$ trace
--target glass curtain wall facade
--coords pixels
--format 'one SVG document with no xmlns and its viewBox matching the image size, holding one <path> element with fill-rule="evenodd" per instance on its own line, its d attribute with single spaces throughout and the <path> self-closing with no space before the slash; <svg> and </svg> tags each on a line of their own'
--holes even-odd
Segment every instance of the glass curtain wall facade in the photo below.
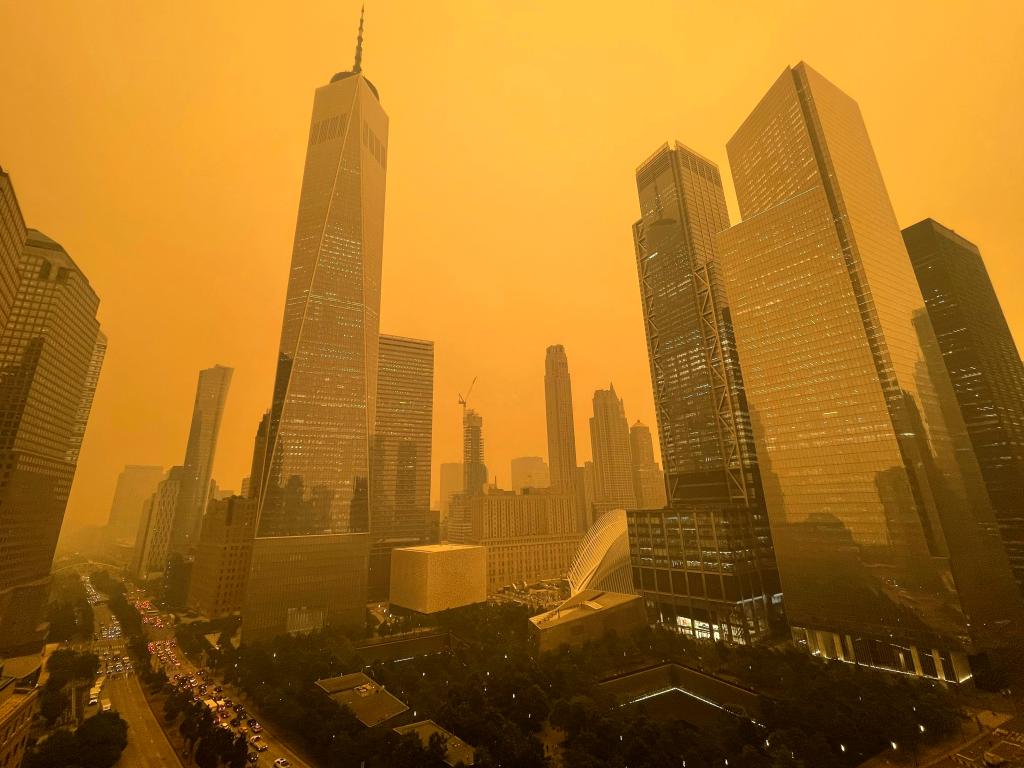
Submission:
<svg viewBox="0 0 1024 768">
<path fill-rule="evenodd" d="M 370 530 L 373 542 L 370 557 L 370 599 L 387 600 L 390 573 L 390 556 L 392 548 L 426 543 L 429 533 L 428 515 L 430 506 L 434 342 L 383 335 L 380 338 L 376 424 L 373 439 Z"/>
<path fill-rule="evenodd" d="M 20 260 L 17 288 L 0 344 L 0 532 L 0 651 L 38 653 L 45 629 L 43 611 L 48 598 L 51 566 L 76 466 L 77 450 L 88 414 L 82 404 L 91 404 L 98 377 L 97 348 L 102 336 L 96 316 L 99 300 L 87 279 L 64 249 L 45 234 L 29 229 Z"/>
<path fill-rule="evenodd" d="M 362 624 L 367 592 L 370 444 L 376 412 L 380 301 L 388 122 L 376 90 L 359 67 L 360 46 L 355 69 L 335 75 L 330 83 L 317 89 L 314 100 L 286 300 L 276 380 L 258 489 L 259 517 L 243 617 L 243 631 L 256 640 L 287 632 L 301 632 L 336 623 Z"/>
<path fill-rule="evenodd" d="M 668 495 L 668 509 L 630 512 L 629 527 L 635 585 L 643 592 L 650 614 L 668 626 L 700 638 L 747 644 L 765 638 L 781 598 L 737 353 L 716 250 L 716 234 L 730 225 L 719 168 L 707 159 L 678 142 L 664 145 L 637 169 L 636 178 L 642 218 L 632 227 L 662 457 Z"/>
<path fill-rule="evenodd" d="M 970 659 L 1012 643 L 1020 615 L 1019 602 L 984 487 L 858 106 L 855 102 L 805 64 L 787 68 L 729 142 L 728 152 L 743 221 L 720 235 L 718 245 L 743 372 L 772 535 L 786 599 L 786 612 L 796 641 L 819 655 L 945 680 L 962 681 L 971 677 Z"/>
<path fill-rule="evenodd" d="M 903 230 L 903 235 L 954 391 L 979 464 L 1018 586 L 1024 591 L 1024 366 L 979 251 L 976 245 L 937 222 L 927 219 Z"/>
<path fill-rule="evenodd" d="M 178 510 L 175 515 L 171 545 L 173 550 L 184 554 L 197 548 L 203 518 L 210 494 L 213 465 L 221 421 L 233 372 L 233 368 L 217 365 L 200 371 L 184 462 L 178 501 Z"/>
</svg>

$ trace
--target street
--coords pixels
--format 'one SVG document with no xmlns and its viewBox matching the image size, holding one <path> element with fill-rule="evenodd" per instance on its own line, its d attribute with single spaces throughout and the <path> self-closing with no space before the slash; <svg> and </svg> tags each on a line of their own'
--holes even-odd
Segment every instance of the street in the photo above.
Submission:
<svg viewBox="0 0 1024 768">
<path fill-rule="evenodd" d="M 132 672 L 109 674 L 100 697 L 111 700 L 112 706 L 128 724 L 128 744 L 116 766 L 126 768 L 179 768 L 182 764 L 168 740 L 144 696 L 138 677 Z M 124 637 L 100 639 L 92 644 L 92 651 L 100 655 L 109 650 L 113 654 L 122 656 L 126 654 Z M 97 634 L 102 624 L 110 625 L 114 618 L 105 602 L 93 606 Z M 99 706 L 95 705 L 89 709 L 99 710 Z"/>
<path fill-rule="evenodd" d="M 259 721 L 262 728 L 260 735 L 262 742 L 266 744 L 269 749 L 259 753 L 259 759 L 258 766 L 271 766 L 278 758 L 286 758 L 294 768 L 309 768 L 309 764 L 301 759 L 278 739 L 274 737 L 264 721 Z M 229 696 L 235 704 L 241 703 L 249 706 L 243 693 L 233 686 L 226 686 L 221 679 L 215 677 L 213 670 L 208 670 L 209 675 L 207 679 L 211 689 L 216 686 L 221 686 L 225 688 L 223 695 Z M 166 670 L 169 677 L 173 678 L 174 673 L 198 677 L 196 673 L 200 670 L 187 656 L 181 654 L 176 657 L 182 666 Z M 249 717 L 256 717 L 255 712 L 249 712 Z M 255 734 L 249 733 L 247 740 Z M 250 746 L 250 752 L 255 749 Z"/>
</svg>

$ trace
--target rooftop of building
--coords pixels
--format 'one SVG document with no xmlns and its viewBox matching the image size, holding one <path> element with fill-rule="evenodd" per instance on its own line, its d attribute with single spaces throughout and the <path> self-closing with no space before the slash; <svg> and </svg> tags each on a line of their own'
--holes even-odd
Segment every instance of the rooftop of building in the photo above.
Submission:
<svg viewBox="0 0 1024 768">
<path fill-rule="evenodd" d="M 416 732 L 425 748 L 429 743 L 430 737 L 436 733 L 444 737 L 446 741 L 446 749 L 444 761 L 448 766 L 454 766 L 461 763 L 467 766 L 475 765 L 475 749 L 467 744 L 432 720 L 425 720 L 394 728 L 395 732 L 403 735 Z"/>
<path fill-rule="evenodd" d="M 554 609 L 530 618 L 530 622 L 539 630 L 545 630 L 589 616 L 601 611 L 605 611 L 642 599 L 638 595 L 596 590 L 585 590 L 570 598 Z"/>
<path fill-rule="evenodd" d="M 439 544 L 422 545 L 406 547 L 401 548 L 401 551 L 408 551 L 426 553 L 437 553 L 455 551 L 485 549 L 480 545 L 475 545 L 455 543 L 443 543 Z"/>
<path fill-rule="evenodd" d="M 409 709 L 406 704 L 391 694 L 364 673 L 354 673 L 316 681 L 316 685 L 328 695 L 339 706 L 348 707 L 362 724 L 367 727 L 373 727 L 393 718 Z"/>
</svg>

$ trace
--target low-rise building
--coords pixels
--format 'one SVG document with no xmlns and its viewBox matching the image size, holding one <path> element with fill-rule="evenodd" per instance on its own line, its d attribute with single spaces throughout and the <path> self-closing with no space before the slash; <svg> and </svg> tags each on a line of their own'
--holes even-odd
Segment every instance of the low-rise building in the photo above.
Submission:
<svg viewBox="0 0 1024 768">
<path fill-rule="evenodd" d="M 45 663 L 57 645 L 51 644 L 46 646 L 43 652 L 4 660 L 0 665 L 0 768 L 17 768 L 23 760 L 33 718 L 39 707 L 39 692 L 46 678 Z"/>
<path fill-rule="evenodd" d="M 425 614 L 429 614 L 485 601 L 487 596 L 487 549 L 482 546 L 458 544 L 437 544 L 395 549 L 392 553 L 390 583 L 390 605 Z"/>
<path fill-rule="evenodd" d="M 542 652 L 556 650 L 563 645 L 577 646 L 602 638 L 609 630 L 625 635 L 648 623 L 643 599 L 638 595 L 588 590 L 573 596 L 556 609 L 530 618 L 531 638 L 537 651 Z"/>
<path fill-rule="evenodd" d="M 454 766 L 458 765 L 471 766 L 475 765 L 475 749 L 467 744 L 432 720 L 425 720 L 397 727 L 393 729 L 397 734 L 404 735 L 410 733 L 416 733 L 425 749 L 429 744 L 431 737 L 436 734 L 443 738 L 445 745 L 445 755 L 442 761 L 449 766 Z"/>
<path fill-rule="evenodd" d="M 364 673 L 354 673 L 337 677 L 318 680 L 316 684 L 337 706 L 348 707 L 359 721 L 366 727 L 373 727 L 393 719 L 410 709 L 405 703 L 389 693 L 385 689 Z"/>
</svg>

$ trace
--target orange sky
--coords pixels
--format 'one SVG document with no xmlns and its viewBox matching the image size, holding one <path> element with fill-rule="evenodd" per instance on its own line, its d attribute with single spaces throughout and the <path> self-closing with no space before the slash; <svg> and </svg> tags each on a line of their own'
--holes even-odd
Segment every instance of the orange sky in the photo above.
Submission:
<svg viewBox="0 0 1024 768">
<path fill-rule="evenodd" d="M 546 453 L 542 379 L 545 346 L 566 345 L 573 379 L 580 461 L 590 455 L 588 423 L 592 390 L 614 380 L 630 418 L 654 422 L 630 230 L 638 212 L 632 171 L 662 142 L 677 138 L 720 164 L 728 180 L 724 143 L 785 66 L 804 59 L 860 102 L 902 226 L 930 215 L 979 244 L 1015 335 L 1024 338 L 1024 291 L 1019 284 L 1021 204 L 1024 200 L 1024 3 L 972 3 L 672 2 L 453 1 L 369 0 L 364 65 L 391 119 L 382 330 L 436 341 L 434 464 L 459 459 L 459 392 L 479 375 L 472 403 L 485 417 L 488 465 L 507 486 L 511 457 Z M 235 368 L 214 474 L 221 486 L 236 489 L 248 470 L 256 421 L 269 402 L 313 90 L 351 62 L 359 2 L 72 2 L 0 0 L 0 163 L 11 173 L 26 221 L 61 242 L 90 278 L 102 301 L 100 316 L 110 342 L 66 520 L 69 526 L 105 521 L 117 474 L 125 463 L 175 464 L 182 460 L 198 368 L 221 363 Z"/>
</svg>

